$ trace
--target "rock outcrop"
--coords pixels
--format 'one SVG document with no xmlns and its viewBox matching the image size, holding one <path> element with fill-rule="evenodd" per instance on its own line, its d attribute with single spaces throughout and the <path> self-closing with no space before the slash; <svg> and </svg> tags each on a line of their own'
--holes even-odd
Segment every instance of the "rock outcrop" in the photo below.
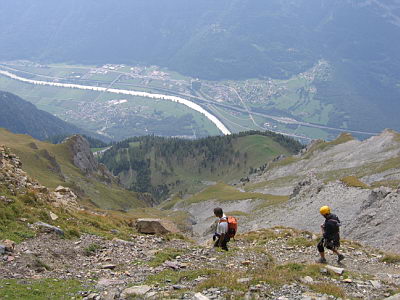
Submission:
<svg viewBox="0 0 400 300">
<path fill-rule="evenodd" d="M 66 143 L 69 147 L 72 155 L 72 160 L 75 166 L 79 168 L 83 173 L 89 176 L 96 176 L 100 178 L 104 181 L 108 183 L 115 182 L 119 182 L 118 178 L 112 175 L 112 173 L 102 164 L 98 163 L 93 154 L 90 148 L 89 142 L 85 138 L 80 135 L 74 135 L 68 138 L 62 143 Z"/>
<path fill-rule="evenodd" d="M 90 149 L 89 143 L 86 139 L 79 135 L 74 135 L 68 138 L 63 142 L 68 144 L 70 148 L 71 152 L 73 156 L 73 161 L 74 165 L 80 169 L 80 170 L 86 174 L 90 174 L 94 173 L 98 171 L 99 165 L 95 159 Z"/>
<path fill-rule="evenodd" d="M 31 193 L 38 199 L 48 202 L 57 207 L 61 206 L 71 208 L 78 208 L 77 197 L 69 188 L 59 187 L 53 192 L 30 177 L 26 172 L 22 170 L 22 162 L 16 155 L 12 153 L 10 149 L 4 146 L 0 145 L 0 185 L 2 185 L 13 195 Z M 0 200 L 12 204 L 13 200 L 1 195 Z"/>
<path fill-rule="evenodd" d="M 136 222 L 136 227 L 138 231 L 138 232 L 146 234 L 161 234 L 174 233 L 178 233 L 179 231 L 176 225 L 172 222 L 168 220 L 162 219 L 155 219 L 146 218 L 142 219 L 138 219 Z"/>
</svg>

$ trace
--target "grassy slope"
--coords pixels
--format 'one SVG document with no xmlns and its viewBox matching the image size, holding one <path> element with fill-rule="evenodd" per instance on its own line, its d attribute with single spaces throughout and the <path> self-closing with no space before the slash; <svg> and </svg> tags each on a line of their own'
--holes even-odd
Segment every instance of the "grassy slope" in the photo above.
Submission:
<svg viewBox="0 0 400 300">
<path fill-rule="evenodd" d="M 258 193 L 242 192 L 235 188 L 229 185 L 222 183 L 216 183 L 218 184 L 209 187 L 205 189 L 201 192 L 183 201 L 188 204 L 190 204 L 209 200 L 226 201 L 232 201 L 250 199 L 257 200 L 255 199 L 263 200 L 263 205 L 264 206 L 280 203 L 288 200 L 289 198 L 286 196 L 280 196 Z"/>
<path fill-rule="evenodd" d="M 84 191 L 83 197 L 88 203 L 92 202 L 101 208 L 108 209 L 127 209 L 145 205 L 138 199 L 136 194 L 125 190 L 115 185 L 106 185 L 95 179 L 86 177 L 73 164 L 71 160 L 71 154 L 66 146 L 62 144 L 56 145 L 38 141 L 27 135 L 19 135 L 13 134 L 4 129 L 0 129 L 0 143 L 5 145 L 21 158 L 23 164 L 23 168 L 29 175 L 37 180 L 42 184 L 50 188 L 54 188 L 60 185 L 69 187 L 76 191 Z M 65 178 L 65 182 L 58 172 L 52 170 L 51 162 L 46 158 L 47 153 L 54 157 L 56 161 L 61 168 L 61 172 Z"/>
</svg>

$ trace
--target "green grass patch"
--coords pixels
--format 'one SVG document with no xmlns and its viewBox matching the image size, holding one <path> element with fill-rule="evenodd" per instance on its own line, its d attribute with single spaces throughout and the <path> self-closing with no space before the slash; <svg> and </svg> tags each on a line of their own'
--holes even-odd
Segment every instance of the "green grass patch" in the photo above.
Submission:
<svg viewBox="0 0 400 300">
<path fill-rule="evenodd" d="M 314 284 L 310 284 L 309 287 L 313 290 L 319 293 L 325 294 L 332 295 L 336 297 L 344 299 L 346 296 L 345 292 L 338 286 L 332 283 L 316 283 Z"/>
<path fill-rule="evenodd" d="M 251 214 L 241 211 L 228 211 L 224 213 L 228 216 L 248 216 Z"/>
<path fill-rule="evenodd" d="M 46 279 L 39 280 L 27 279 L 0 279 L 0 299 L 15 300 L 30 299 L 28 300 L 61 299 L 70 299 L 73 297 L 79 298 L 78 293 L 81 290 L 85 289 L 79 281 L 75 280 L 68 280 Z"/>
<path fill-rule="evenodd" d="M 162 250 L 161 250 L 156 253 L 153 259 L 151 259 L 148 263 L 148 265 L 152 267 L 156 267 L 161 265 L 165 262 L 169 260 L 172 260 L 181 255 L 185 253 L 185 251 L 178 249 L 167 248 Z"/>
<path fill-rule="evenodd" d="M 323 276 L 320 272 L 320 265 L 311 265 L 296 263 L 290 263 L 282 265 L 267 265 L 266 268 L 254 270 L 252 276 L 254 278 L 252 282 L 254 284 L 261 282 L 265 282 L 275 287 L 279 287 L 283 285 L 298 281 L 305 276 L 309 276 L 315 279 L 323 278 L 321 277 Z"/>
<path fill-rule="evenodd" d="M 316 242 L 311 239 L 310 239 L 303 237 L 295 237 L 290 239 L 289 239 L 287 243 L 290 246 L 307 247 L 315 246 L 316 244 Z"/>
<path fill-rule="evenodd" d="M 95 243 L 90 244 L 88 247 L 87 246 L 84 250 L 84 253 L 86 256 L 90 256 L 95 255 L 98 250 L 102 249 L 102 248 L 99 244 Z"/>
<path fill-rule="evenodd" d="M 292 235 L 288 232 L 278 232 L 271 229 L 261 229 L 259 230 L 250 232 L 243 234 L 239 234 L 237 237 L 238 240 L 243 240 L 254 243 L 257 245 L 265 245 L 268 241 L 281 237 L 287 236 L 287 235 L 291 236 Z"/>
<path fill-rule="evenodd" d="M 246 273 L 240 272 L 234 272 L 218 271 L 218 273 L 214 275 L 202 282 L 196 286 L 196 291 L 200 292 L 206 289 L 213 288 L 227 288 L 231 290 L 247 291 L 250 285 L 249 283 L 238 283 L 238 279 L 246 277 Z"/>
<path fill-rule="evenodd" d="M 362 182 L 355 176 L 345 176 L 347 177 L 343 177 L 340 181 L 346 185 L 346 186 L 351 187 L 357 187 L 365 189 L 369 188 L 370 187 L 366 184 Z"/>
<path fill-rule="evenodd" d="M 387 255 L 386 253 L 382 259 L 381 257 L 381 261 L 384 262 L 391 264 L 400 264 L 400 256 L 399 254 L 389 253 Z"/>
<path fill-rule="evenodd" d="M 226 201 L 234 201 L 241 200 L 250 199 L 254 200 L 259 199 L 267 201 L 268 204 L 280 203 L 288 200 L 288 196 L 280 196 L 258 193 L 242 192 L 235 188 L 231 186 L 224 183 L 217 183 L 217 184 L 206 188 L 206 189 L 199 193 L 184 201 L 189 204 L 201 202 L 209 200 L 214 200 L 223 202 Z"/>
<path fill-rule="evenodd" d="M 307 159 L 312 157 L 313 153 L 317 151 L 323 151 L 338 145 L 354 140 L 354 138 L 351 134 L 347 133 L 341 133 L 339 137 L 334 140 L 329 142 L 321 141 L 315 143 L 303 156 L 303 158 Z"/>
</svg>

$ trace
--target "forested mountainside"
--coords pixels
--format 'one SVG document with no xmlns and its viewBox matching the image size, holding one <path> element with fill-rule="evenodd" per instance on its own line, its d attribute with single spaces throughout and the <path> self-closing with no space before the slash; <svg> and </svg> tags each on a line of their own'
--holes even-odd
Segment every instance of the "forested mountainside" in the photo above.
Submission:
<svg viewBox="0 0 400 300">
<path fill-rule="evenodd" d="M 116 175 L 127 188 L 140 192 L 150 192 L 157 200 L 166 199 L 173 191 L 182 194 L 195 191 L 209 181 L 227 181 L 240 178 L 247 175 L 277 156 L 294 154 L 304 147 L 294 139 L 270 132 L 261 132 L 253 131 L 227 136 L 210 137 L 197 140 L 188 140 L 173 138 L 167 138 L 152 136 L 132 138 L 118 143 L 104 153 L 100 160 Z"/>
<path fill-rule="evenodd" d="M 314 0 L 278 0 L 266 1 L 260 0 L 222 1 L 202 0 L 188 1 L 180 0 L 166 1 L 160 0 L 138 1 L 90 1 L 68 0 L 55 1 L 4 0 L 0 8 L 0 60 L 28 59 L 45 62 L 69 62 L 89 64 L 119 63 L 157 65 L 200 79 L 287 79 L 308 70 L 322 59 L 329 64 L 329 75 L 322 78 L 316 78 L 312 87 L 305 88 L 305 93 L 315 93 L 315 99 L 326 105 L 332 104 L 334 108 L 328 125 L 372 132 L 378 132 L 386 128 L 400 129 L 398 118 L 400 90 L 400 4 L 399 0 L 385 1 L 352 0 L 348 1 Z"/>
<path fill-rule="evenodd" d="M 82 134 L 87 132 L 54 116 L 47 112 L 38 109 L 32 104 L 11 93 L 0 91 L 0 127 L 6 128 L 6 129 L 15 133 L 27 134 L 33 137 L 41 140 L 45 140 L 58 135 L 62 135 L 64 136 L 81 133 Z"/>
</svg>

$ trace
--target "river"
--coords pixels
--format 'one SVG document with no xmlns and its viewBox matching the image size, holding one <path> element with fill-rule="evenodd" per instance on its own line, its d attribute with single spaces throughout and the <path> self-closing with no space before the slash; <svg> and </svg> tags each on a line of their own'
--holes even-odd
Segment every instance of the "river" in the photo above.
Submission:
<svg viewBox="0 0 400 300">
<path fill-rule="evenodd" d="M 97 91 L 98 92 L 107 92 L 111 93 L 127 95 L 143 97 L 155 99 L 159 99 L 179 103 L 184 105 L 202 114 L 212 122 L 225 135 L 230 135 L 231 133 L 221 121 L 216 117 L 207 111 L 199 105 L 193 102 L 186 99 L 180 97 L 160 94 L 156 94 L 144 92 L 129 90 L 117 89 L 101 87 L 90 86 L 75 84 L 60 83 L 56 82 L 41 81 L 24 78 L 7 71 L 0 70 L 0 74 L 19 81 L 37 85 L 52 86 L 57 87 L 77 89 Z"/>
</svg>

